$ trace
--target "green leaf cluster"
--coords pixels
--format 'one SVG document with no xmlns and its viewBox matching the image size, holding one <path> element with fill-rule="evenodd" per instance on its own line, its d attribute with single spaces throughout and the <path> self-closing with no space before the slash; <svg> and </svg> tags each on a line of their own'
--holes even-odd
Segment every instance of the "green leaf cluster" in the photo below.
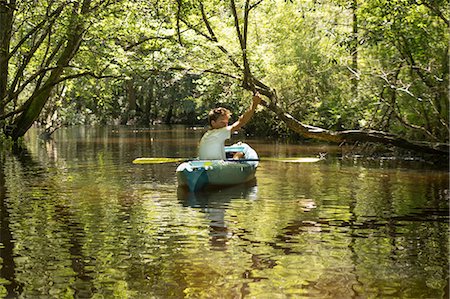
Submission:
<svg viewBox="0 0 450 299">
<path fill-rule="evenodd" d="M 289 113 L 303 122 L 333 130 L 358 129 L 375 129 L 401 134 L 413 139 L 448 142 L 449 105 L 448 98 L 448 23 L 447 1 L 377 0 L 359 0 L 293 1 L 273 0 L 269 1 L 250 1 L 252 8 L 249 15 L 246 55 L 252 75 L 276 90 L 281 106 Z M 42 124 L 49 124 L 48 119 L 57 118 L 61 124 L 88 123 L 132 123 L 147 126 L 157 122 L 203 124 L 207 111 L 216 106 L 226 106 L 238 114 L 245 108 L 250 97 L 242 91 L 243 69 L 243 54 L 236 31 L 235 21 L 228 1 L 157 1 L 124 0 L 111 2 L 95 2 L 92 11 L 78 20 L 86 25 L 82 41 L 63 74 L 74 79 L 62 81 L 54 88 L 40 119 Z M 18 78 L 24 80 L 37 73 L 50 52 L 72 31 L 70 10 L 65 8 L 55 19 L 43 42 L 36 51 L 32 51 L 38 37 L 26 39 L 10 59 L 8 67 L 9 74 L 20 73 L 21 64 L 30 52 L 31 60 Z M 14 21 L 11 43 L 13 47 L 63 2 L 59 1 L 35 6 L 25 0 L 18 7 Z M 277 119 L 266 112 L 250 131 L 271 132 L 275 135 L 286 131 Z M 32 95 L 35 84 L 31 82 L 15 98 L 4 105 L 3 116 L 20 107 Z M 244 1 L 235 2 L 242 32 Z M 13 76 L 9 76 L 10 93 L 15 90 Z"/>
</svg>

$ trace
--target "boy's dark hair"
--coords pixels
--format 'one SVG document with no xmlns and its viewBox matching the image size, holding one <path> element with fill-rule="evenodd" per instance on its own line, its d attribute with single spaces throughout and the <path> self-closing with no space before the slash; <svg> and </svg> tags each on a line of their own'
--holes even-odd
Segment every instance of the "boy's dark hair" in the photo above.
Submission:
<svg viewBox="0 0 450 299">
<path fill-rule="evenodd" d="M 225 115 L 229 115 L 229 117 L 232 113 L 228 109 L 221 107 L 219 107 L 211 110 L 208 115 L 208 122 L 210 126 L 213 120 L 216 121 L 220 116 Z"/>
</svg>

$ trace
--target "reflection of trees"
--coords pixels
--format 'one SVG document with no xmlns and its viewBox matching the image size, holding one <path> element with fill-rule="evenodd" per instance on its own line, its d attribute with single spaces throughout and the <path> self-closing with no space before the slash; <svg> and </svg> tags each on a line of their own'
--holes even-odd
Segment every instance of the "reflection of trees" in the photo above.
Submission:
<svg viewBox="0 0 450 299">
<path fill-rule="evenodd" d="M 0 297 L 6 296 L 7 294 L 12 297 L 17 297 L 21 293 L 20 286 L 16 283 L 15 274 L 15 264 L 13 260 L 13 240 L 10 225 L 9 207 L 6 196 L 7 189 L 5 185 L 5 178 L 4 169 L 6 165 L 6 158 L 0 148 L 0 226 Z"/>
<path fill-rule="evenodd" d="M 446 216 L 427 211 L 428 204 L 435 210 L 446 211 L 447 200 L 442 200 L 437 210 L 435 201 L 427 202 L 423 200 L 431 193 L 421 179 L 431 176 L 441 193 L 445 192 L 448 176 L 444 174 L 439 175 L 402 172 L 396 170 L 343 167 L 338 169 L 315 167 L 296 165 L 283 166 L 274 163 L 264 165 L 268 178 L 259 172 L 260 197 L 270 197 L 285 203 L 279 205 L 259 203 L 240 216 L 238 221 L 245 229 L 247 241 L 255 246 L 253 250 L 263 251 L 268 256 L 276 256 L 276 270 L 281 271 L 283 277 L 296 276 L 298 281 L 286 281 L 283 286 L 294 289 L 307 289 L 315 295 L 319 290 L 328 290 L 337 296 L 355 294 L 389 295 L 389 289 L 405 296 L 416 289 L 427 289 L 427 296 L 441 296 L 445 285 L 448 272 L 445 267 L 448 263 L 446 246 L 448 224 L 436 218 Z M 314 198 L 318 208 L 305 212 L 300 208 L 307 198 Z M 265 271 L 255 271 L 254 276 L 269 276 L 272 270 L 266 268 Z M 436 271 L 433 275 L 422 272 L 427 266 Z M 405 287 L 402 292 L 396 285 L 406 280 Z M 423 260 L 423 264 L 414 263 L 418 253 Z M 275 289 L 273 283 L 266 286 L 267 293 Z M 277 174 L 282 176 L 273 181 L 272 176 Z M 433 261 L 425 261 L 427 257 L 435 257 Z M 292 210 L 279 209 L 284 205 Z M 432 277 L 430 282 L 423 277 Z M 423 209 L 425 214 L 418 215 Z M 435 265 L 438 260 L 441 266 Z M 411 275 L 419 277 L 414 279 Z"/>
<path fill-rule="evenodd" d="M 49 296 L 160 297 L 226 297 L 280 295 L 292 296 L 341 297 L 354 296 L 441 297 L 448 274 L 448 235 L 448 193 L 448 174 L 348 166 L 332 161 L 316 164 L 290 164 L 265 161 L 257 171 L 258 193 L 252 198 L 252 185 L 193 195 L 177 193 L 174 178 L 175 165 L 137 166 L 129 164 L 129 156 L 144 149 L 110 141 L 88 145 L 84 142 L 54 143 L 50 154 L 36 146 L 32 150 L 39 163 L 1 156 L 0 185 L 1 212 L 2 252 L 2 276 L 24 289 L 17 289 L 17 294 L 26 297 Z M 10 250 L 5 246 L 3 230 L 10 230 Z M 15 267 L 12 274 L 3 274 L 9 261 Z M 24 160 L 31 154 L 23 153 Z M 13 286 L 4 284 L 10 290 Z"/>
<path fill-rule="evenodd" d="M 58 178 L 54 178 L 32 159 L 25 148 L 15 157 L 10 157 L 4 167 L 6 174 L 5 185 L 8 190 L 8 198 L 13 241 L 14 246 L 7 259 L 15 264 L 15 279 L 12 283 L 21 285 L 22 289 L 18 291 L 21 296 L 30 297 L 40 296 L 40 294 L 50 294 L 55 296 L 64 294 L 70 284 L 79 274 L 75 258 L 71 259 L 71 253 L 75 253 L 74 249 L 81 246 L 76 241 L 77 234 L 72 234 L 71 230 L 76 225 L 67 221 L 65 205 L 64 201 L 55 196 L 51 186 L 56 182 Z M 10 291 L 10 295 L 15 293 Z"/>
</svg>

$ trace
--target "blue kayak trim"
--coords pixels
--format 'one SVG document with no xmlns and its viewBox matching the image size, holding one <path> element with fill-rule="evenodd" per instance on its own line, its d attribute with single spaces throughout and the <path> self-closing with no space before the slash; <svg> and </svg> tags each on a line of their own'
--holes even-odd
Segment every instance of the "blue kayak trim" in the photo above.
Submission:
<svg viewBox="0 0 450 299">
<path fill-rule="evenodd" d="M 225 146 L 225 152 L 243 152 L 244 150 L 244 146 Z"/>
<path fill-rule="evenodd" d="M 188 170 L 184 170 L 187 181 L 188 187 L 190 191 L 197 191 L 201 189 L 208 184 L 209 180 L 205 169 L 203 167 L 199 169 L 194 170 L 191 172 L 186 171 Z"/>
</svg>

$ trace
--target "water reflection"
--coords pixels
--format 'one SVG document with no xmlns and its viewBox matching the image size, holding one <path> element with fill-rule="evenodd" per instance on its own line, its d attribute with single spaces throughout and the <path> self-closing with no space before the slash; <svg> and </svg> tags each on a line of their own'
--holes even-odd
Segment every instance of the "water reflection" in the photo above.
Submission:
<svg viewBox="0 0 450 299">
<path fill-rule="evenodd" d="M 216 298 L 315 297 L 324 298 L 373 297 L 448 298 L 448 225 L 449 172 L 415 166 L 373 165 L 330 158 L 320 163 L 298 164 L 262 161 L 257 172 L 257 183 L 194 194 L 176 188 L 175 164 L 149 165 L 134 165 L 130 163 L 137 156 L 191 157 L 195 151 L 198 132 L 183 127 L 150 129 L 106 128 L 72 128 L 58 131 L 51 143 L 43 143 L 29 136 L 27 140 L 28 150 L 14 154 L 0 150 L 0 297 L 47 298 L 86 298 L 97 297 L 114 298 Z M 256 140 L 251 142 L 263 156 L 292 155 L 315 151 L 319 149 Z"/>
<path fill-rule="evenodd" d="M 210 232 L 210 237 L 211 245 L 214 250 L 226 250 L 226 246 L 229 239 L 233 237 L 232 233 L 228 228 L 228 224 L 225 215 L 232 201 L 247 200 L 257 200 L 257 183 L 255 179 L 247 183 L 225 188 L 204 190 L 197 192 L 189 192 L 186 188 L 178 187 L 177 192 L 178 199 L 179 199 L 183 206 L 190 207 L 205 214 L 209 222 Z"/>
<path fill-rule="evenodd" d="M 9 294 L 12 298 L 18 296 L 21 292 L 20 286 L 16 283 L 15 274 L 15 267 L 14 260 L 12 259 L 14 247 L 12 233 L 10 227 L 10 212 L 9 214 L 6 194 L 7 190 L 5 184 L 5 175 L 3 167 L 6 163 L 6 159 L 4 155 L 0 155 L 0 207 L 0 298 Z"/>
</svg>

